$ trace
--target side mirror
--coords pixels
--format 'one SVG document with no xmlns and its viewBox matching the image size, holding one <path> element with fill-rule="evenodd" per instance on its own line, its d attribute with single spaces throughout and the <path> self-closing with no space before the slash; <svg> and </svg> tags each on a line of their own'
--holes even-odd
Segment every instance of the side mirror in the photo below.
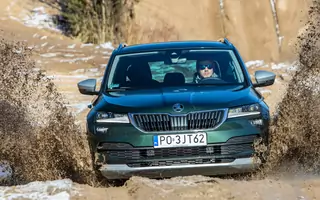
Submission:
<svg viewBox="0 0 320 200">
<path fill-rule="evenodd" d="M 263 87 L 273 85 L 275 81 L 275 77 L 276 77 L 275 73 L 267 71 L 261 70 L 259 70 L 255 72 L 255 77 L 256 83 L 253 84 L 254 87 Z"/>
<path fill-rule="evenodd" d="M 97 95 L 98 93 L 98 91 L 96 91 L 96 79 L 86 79 L 86 80 L 79 82 L 77 85 L 80 93 L 86 95 Z"/>
</svg>

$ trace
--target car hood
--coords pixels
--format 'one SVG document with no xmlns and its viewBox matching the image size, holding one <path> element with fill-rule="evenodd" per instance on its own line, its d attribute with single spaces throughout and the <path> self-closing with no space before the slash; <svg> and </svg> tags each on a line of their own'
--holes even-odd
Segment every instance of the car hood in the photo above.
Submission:
<svg viewBox="0 0 320 200">
<path fill-rule="evenodd" d="M 255 103 L 259 101 L 257 94 L 251 87 L 245 88 L 237 86 L 219 86 L 205 88 L 207 87 L 165 88 L 146 90 L 132 90 L 117 92 L 111 92 L 103 95 L 99 102 L 95 107 L 100 111 L 106 109 L 113 112 L 150 112 L 161 109 L 163 111 L 172 112 L 172 106 L 177 103 L 184 105 L 184 112 L 195 110 L 226 108 L 234 107 L 247 104 Z"/>
</svg>

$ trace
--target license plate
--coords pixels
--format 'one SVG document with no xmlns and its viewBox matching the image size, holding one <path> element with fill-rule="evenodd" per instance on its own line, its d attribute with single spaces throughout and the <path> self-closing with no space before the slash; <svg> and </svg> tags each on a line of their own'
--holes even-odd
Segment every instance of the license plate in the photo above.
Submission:
<svg viewBox="0 0 320 200">
<path fill-rule="evenodd" d="M 163 148 L 174 147 L 193 146 L 203 146 L 207 145 L 207 137 L 206 133 L 190 133 L 188 134 L 178 134 L 162 135 L 158 135 L 154 136 L 154 148 Z"/>
</svg>

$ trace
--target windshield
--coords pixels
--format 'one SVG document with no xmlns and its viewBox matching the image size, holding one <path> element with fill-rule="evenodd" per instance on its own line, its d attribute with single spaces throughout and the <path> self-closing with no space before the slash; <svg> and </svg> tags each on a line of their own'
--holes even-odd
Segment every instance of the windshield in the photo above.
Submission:
<svg viewBox="0 0 320 200">
<path fill-rule="evenodd" d="M 178 86 L 211 85 L 244 85 L 245 83 L 244 75 L 239 63 L 232 50 L 184 50 L 178 50 L 156 51 L 130 54 L 120 55 L 116 56 L 112 65 L 109 76 L 107 89 L 119 89 L 123 88 L 128 89 L 137 89 Z"/>
</svg>

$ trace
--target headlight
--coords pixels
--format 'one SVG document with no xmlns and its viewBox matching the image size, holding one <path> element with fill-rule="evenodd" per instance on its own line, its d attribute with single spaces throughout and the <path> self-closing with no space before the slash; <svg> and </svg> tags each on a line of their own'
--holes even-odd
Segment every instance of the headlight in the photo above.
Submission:
<svg viewBox="0 0 320 200">
<path fill-rule="evenodd" d="M 103 123 L 103 122 L 108 123 L 129 123 L 129 119 L 127 114 L 117 114 L 110 112 L 98 112 L 96 115 L 96 122 Z"/>
<path fill-rule="evenodd" d="M 258 104 L 251 104 L 253 105 L 248 105 L 235 108 L 233 108 L 229 109 L 228 116 L 228 118 L 231 118 L 245 116 L 256 115 L 260 114 L 260 105 Z"/>
</svg>

